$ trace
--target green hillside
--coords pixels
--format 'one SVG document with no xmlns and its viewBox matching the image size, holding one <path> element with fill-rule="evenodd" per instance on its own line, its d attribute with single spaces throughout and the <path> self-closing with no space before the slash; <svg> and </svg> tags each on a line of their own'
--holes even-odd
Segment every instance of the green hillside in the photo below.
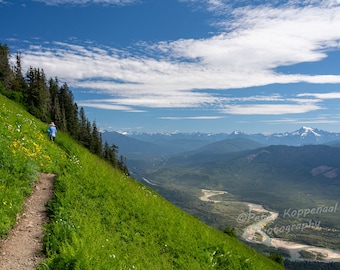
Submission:
<svg viewBox="0 0 340 270">
<path fill-rule="evenodd" d="M 0 235 L 4 238 L 15 222 L 16 215 L 21 211 L 24 199 L 32 192 L 32 183 L 37 180 L 39 172 L 56 173 L 55 197 L 48 206 L 50 221 L 46 227 L 45 250 L 47 258 L 42 265 L 42 269 L 262 269 L 282 269 L 279 265 L 233 238 L 206 225 L 173 205 L 148 188 L 114 168 L 76 143 L 67 135 L 59 132 L 55 143 L 49 141 L 46 135 L 47 125 L 37 120 L 17 105 L 0 95 L 0 145 L 2 150 L 0 154 Z"/>
</svg>

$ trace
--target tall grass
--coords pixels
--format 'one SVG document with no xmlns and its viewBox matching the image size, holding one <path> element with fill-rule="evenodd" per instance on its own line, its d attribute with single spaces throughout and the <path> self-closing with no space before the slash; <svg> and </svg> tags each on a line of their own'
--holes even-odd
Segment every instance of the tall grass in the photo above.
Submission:
<svg viewBox="0 0 340 270">
<path fill-rule="evenodd" d="M 45 228 L 44 250 L 47 256 L 40 269 L 262 269 L 281 269 L 279 265 L 229 236 L 211 228 L 168 202 L 152 190 L 115 169 L 77 144 L 65 134 L 59 133 L 55 143 L 49 141 L 45 133 L 47 126 L 38 121 L 11 102 L 0 96 L 0 123 L 1 131 L 0 144 L 2 151 L 0 155 L 0 233 L 3 238 L 15 221 L 16 214 L 21 211 L 23 200 L 32 191 L 32 184 L 38 177 L 38 172 L 52 172 L 56 174 L 54 199 L 48 204 L 50 221 Z"/>
<path fill-rule="evenodd" d="M 8 232 L 9 228 L 13 226 L 16 220 L 16 216 L 21 210 L 24 199 L 31 193 L 32 188 L 32 184 L 37 178 L 39 172 L 52 171 L 55 166 L 57 156 L 61 157 L 66 154 L 54 145 L 50 145 L 44 133 L 45 126 L 15 104 L 9 101 L 0 95 L 0 175 L 0 237 L 5 236 Z"/>
</svg>

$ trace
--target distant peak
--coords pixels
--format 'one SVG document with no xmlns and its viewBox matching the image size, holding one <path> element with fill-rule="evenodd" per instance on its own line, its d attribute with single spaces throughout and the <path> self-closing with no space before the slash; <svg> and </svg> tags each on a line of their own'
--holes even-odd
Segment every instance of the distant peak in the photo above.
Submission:
<svg viewBox="0 0 340 270">
<path fill-rule="evenodd" d="M 294 133 L 301 136 L 301 137 L 305 137 L 311 135 L 313 135 L 317 137 L 320 137 L 321 135 L 318 131 L 318 130 L 311 127 L 303 126 L 303 127 L 299 129 L 299 130 Z"/>
<path fill-rule="evenodd" d="M 314 131 L 314 128 L 305 126 L 304 126 L 300 129 L 307 131 Z"/>
<path fill-rule="evenodd" d="M 243 134 L 245 133 L 238 130 L 236 130 L 232 132 L 231 135 L 238 135 Z"/>
</svg>

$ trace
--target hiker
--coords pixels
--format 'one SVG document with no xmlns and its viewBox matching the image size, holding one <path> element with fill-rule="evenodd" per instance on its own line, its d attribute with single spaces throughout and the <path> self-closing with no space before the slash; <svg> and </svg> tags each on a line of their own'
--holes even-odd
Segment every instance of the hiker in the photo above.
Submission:
<svg viewBox="0 0 340 270">
<path fill-rule="evenodd" d="M 51 122 L 51 123 L 48 128 L 47 133 L 48 131 L 48 135 L 52 142 L 53 140 L 54 142 L 55 136 L 56 138 L 57 129 L 54 123 L 55 122 Z"/>
</svg>

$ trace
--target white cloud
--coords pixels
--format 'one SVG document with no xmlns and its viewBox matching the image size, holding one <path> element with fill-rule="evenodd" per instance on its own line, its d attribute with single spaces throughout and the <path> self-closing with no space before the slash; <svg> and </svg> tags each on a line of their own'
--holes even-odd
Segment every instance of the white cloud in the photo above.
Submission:
<svg viewBox="0 0 340 270">
<path fill-rule="evenodd" d="M 328 0 L 318 5 L 312 0 L 307 6 L 295 5 L 293 1 L 288 1 L 282 6 L 271 6 L 267 3 L 257 7 L 245 7 L 233 9 L 232 21 L 219 15 L 219 25 L 221 32 L 210 38 L 194 39 L 182 39 L 170 42 L 165 41 L 155 44 L 148 44 L 148 55 L 132 55 L 127 51 L 92 45 L 77 45 L 58 42 L 45 47 L 32 47 L 22 53 L 24 64 L 43 68 L 48 76 L 57 76 L 61 81 L 65 81 L 72 87 L 96 90 L 111 94 L 114 98 L 110 102 L 94 101 L 86 105 L 110 109 L 131 110 L 135 107 L 167 108 L 172 107 L 193 107 L 204 106 L 208 104 L 216 106 L 220 102 L 222 107 L 229 102 L 212 95 L 205 89 L 220 89 L 241 88 L 279 83 L 307 82 L 312 83 L 340 83 L 340 76 L 332 74 L 320 75 L 292 74 L 281 74 L 274 71 L 281 66 L 309 62 L 317 62 L 325 59 L 329 50 L 339 50 L 340 30 L 340 10 L 339 1 Z M 298 104 L 272 104 L 226 105 L 223 112 L 233 114 L 272 114 L 303 113 L 321 108 L 314 103 Z M 133 1 L 44 0 L 49 4 L 75 3 L 82 4 L 97 3 L 126 4 Z M 223 1 L 208 1 L 208 5 L 215 11 L 220 10 L 220 15 L 227 7 Z M 315 94 L 309 96 L 319 98 Z"/>
<path fill-rule="evenodd" d="M 112 104 L 106 104 L 104 100 L 99 100 L 98 102 L 91 100 L 87 101 L 79 101 L 77 104 L 78 106 L 83 107 L 90 107 L 99 109 L 112 110 L 117 110 L 131 112 L 146 112 L 142 110 L 137 110 L 127 106 Z"/>
<path fill-rule="evenodd" d="M 308 112 L 318 110 L 323 108 L 315 104 L 243 104 L 241 105 L 228 105 L 224 107 L 224 112 L 229 114 L 248 115 L 271 115 L 292 114 L 306 113 Z"/>
<path fill-rule="evenodd" d="M 340 99 L 340 92 L 331 92 L 327 93 L 304 93 L 296 95 L 299 97 L 312 97 L 324 100 L 325 99 Z"/>
<path fill-rule="evenodd" d="M 336 29 L 340 29 L 340 7 L 330 8 L 317 8 L 313 7 L 299 8 L 284 8 L 258 7 L 251 9 L 237 9 L 234 14 L 237 19 L 230 26 L 230 21 L 225 20 L 225 26 L 226 32 L 208 39 L 196 40 L 179 40 L 168 44 L 168 49 L 179 56 L 186 57 L 193 59 L 200 59 L 200 62 L 210 67 L 218 67 L 227 71 L 249 72 L 253 73 L 257 70 L 262 70 L 266 71 L 284 65 L 291 65 L 296 63 L 318 61 L 324 59 L 326 56 L 324 49 L 332 49 L 328 47 L 334 45 L 333 49 L 339 49 L 339 45 L 337 41 L 340 39 L 340 32 Z M 231 32 L 228 32 L 228 28 L 235 29 Z M 163 49 L 166 47 L 162 44 Z"/>
<path fill-rule="evenodd" d="M 271 120 L 260 121 L 264 123 L 275 124 L 288 124 L 308 125 L 325 124 L 339 124 L 340 122 L 340 117 L 338 116 L 331 115 L 323 116 L 321 114 L 321 116 L 313 118 L 288 118 Z"/>
<path fill-rule="evenodd" d="M 182 92 L 168 93 L 149 93 L 141 92 L 143 93 L 133 92 L 117 98 L 107 99 L 103 100 L 101 99 L 91 100 L 92 107 L 95 107 L 95 104 L 101 105 L 102 104 L 112 104 L 109 106 L 116 106 L 119 104 L 123 104 L 130 107 L 138 107 L 161 108 L 186 108 L 201 107 L 207 104 L 211 105 L 217 103 L 218 99 L 214 97 L 205 94 L 195 93 Z M 81 101 L 81 104 L 85 104 L 85 101 Z"/>
</svg>

